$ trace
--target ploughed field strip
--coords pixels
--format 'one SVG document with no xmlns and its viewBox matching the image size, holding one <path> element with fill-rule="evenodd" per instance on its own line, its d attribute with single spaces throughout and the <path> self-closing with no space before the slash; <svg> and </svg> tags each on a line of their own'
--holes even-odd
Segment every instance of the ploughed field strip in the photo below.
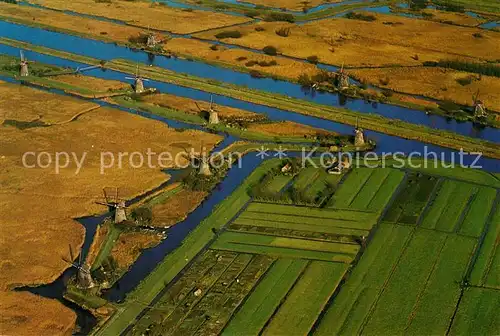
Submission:
<svg viewBox="0 0 500 336">
<path fill-rule="evenodd" d="M 499 264 L 500 210 L 496 177 L 464 172 L 439 175 L 434 171 L 387 168 L 355 168 L 336 176 L 326 174 L 322 169 L 307 167 L 288 173 L 273 167 L 271 175 L 263 173 L 260 179 L 247 187 L 248 202 L 240 207 L 221 229 L 214 231 L 213 239 L 198 254 L 174 282 L 170 283 L 137 321 L 129 333 L 135 335 L 217 335 L 323 335 L 384 334 L 389 330 L 395 334 L 466 334 L 479 329 L 483 334 L 496 334 L 500 328 L 494 309 L 481 307 L 497 307 L 500 302 Z M 293 204 L 289 192 L 307 191 L 316 184 L 324 186 L 315 190 L 314 205 Z M 491 184 L 489 188 L 484 182 L 492 178 Z"/>
</svg>

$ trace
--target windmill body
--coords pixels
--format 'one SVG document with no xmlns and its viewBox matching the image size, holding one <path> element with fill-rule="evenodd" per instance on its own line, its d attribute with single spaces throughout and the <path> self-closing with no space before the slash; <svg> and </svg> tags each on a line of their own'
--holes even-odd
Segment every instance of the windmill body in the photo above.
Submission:
<svg viewBox="0 0 500 336">
<path fill-rule="evenodd" d="M 95 202 L 98 204 L 107 206 L 110 209 L 114 209 L 114 222 L 117 223 L 121 223 L 127 220 L 126 211 L 126 205 L 125 201 L 118 198 L 118 188 L 116 188 L 114 199 L 112 199 L 107 195 L 106 190 L 104 187 L 103 192 L 105 202 Z"/>
<path fill-rule="evenodd" d="M 212 174 L 208 160 L 209 159 L 203 158 L 201 159 L 200 160 L 200 165 L 198 174 L 200 175 L 207 176 L 211 176 Z"/>
<path fill-rule="evenodd" d="M 89 265 L 82 261 L 82 253 L 80 253 L 78 263 L 73 262 L 74 259 L 73 254 L 72 246 L 69 244 L 70 260 L 63 258 L 63 260 L 70 264 L 70 265 L 78 270 L 77 275 L 77 286 L 81 288 L 85 288 L 86 289 L 94 287 L 95 285 L 94 281 L 93 281 Z"/>
<path fill-rule="evenodd" d="M 23 51 L 20 51 L 20 74 L 18 74 L 22 77 L 26 77 L 30 75 L 29 74 L 28 62 L 24 55 Z"/>
<path fill-rule="evenodd" d="M 486 112 L 486 108 L 484 102 L 479 99 L 479 91 L 473 96 L 474 112 L 474 116 L 477 118 L 481 118 L 486 117 L 487 113 Z"/>
<path fill-rule="evenodd" d="M 213 101 L 213 96 L 211 96 L 210 106 L 209 111 L 209 124 L 213 125 L 214 124 L 219 124 L 219 119 L 218 114 L 215 108 L 215 105 Z"/>
<path fill-rule="evenodd" d="M 139 94 L 145 92 L 144 82 L 148 80 L 139 75 L 139 65 L 137 65 L 137 69 L 136 72 L 135 77 L 126 77 L 126 79 L 133 80 L 134 82 L 134 92 Z"/>
<path fill-rule="evenodd" d="M 359 124 L 357 119 L 356 123 L 355 134 L 354 144 L 356 147 L 360 147 L 365 145 L 365 138 L 364 134 L 363 129 L 359 127 Z"/>
<path fill-rule="evenodd" d="M 154 34 L 150 33 L 149 35 L 148 33 L 147 42 L 147 46 L 151 48 L 155 47 L 157 43 L 157 42 L 156 38 Z"/>
<path fill-rule="evenodd" d="M 339 90 L 343 90 L 349 88 L 350 84 L 349 82 L 349 78 L 347 74 L 344 69 L 344 68 L 343 64 L 338 74 L 338 88 Z"/>
</svg>

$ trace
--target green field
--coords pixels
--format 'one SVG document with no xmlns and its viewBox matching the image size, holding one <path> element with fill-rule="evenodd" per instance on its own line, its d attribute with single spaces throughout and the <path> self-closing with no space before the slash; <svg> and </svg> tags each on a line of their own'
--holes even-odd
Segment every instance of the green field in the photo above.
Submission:
<svg viewBox="0 0 500 336">
<path fill-rule="evenodd" d="M 163 262 L 127 300 L 103 330 L 116 330 L 132 324 L 131 335 L 322 335 L 391 334 L 428 335 L 477 333 L 496 334 L 500 331 L 491 306 L 498 305 L 500 285 L 500 247 L 500 207 L 498 203 L 498 189 L 473 182 L 479 176 L 476 171 L 459 179 L 424 174 L 391 168 L 373 169 L 364 168 L 351 170 L 347 175 L 332 177 L 323 171 L 316 172 L 311 168 L 304 168 L 294 176 L 277 175 L 266 179 L 266 173 L 280 166 L 279 161 L 272 160 L 265 163 L 188 236 L 182 246 L 167 256 Z M 255 201 L 250 190 L 260 182 L 271 192 L 279 193 L 286 185 L 319 195 L 325 183 L 339 183 L 327 205 L 309 206 Z M 143 311 L 152 300 L 153 288 L 161 295 Z M 141 311 L 141 318 L 133 321 Z"/>
</svg>

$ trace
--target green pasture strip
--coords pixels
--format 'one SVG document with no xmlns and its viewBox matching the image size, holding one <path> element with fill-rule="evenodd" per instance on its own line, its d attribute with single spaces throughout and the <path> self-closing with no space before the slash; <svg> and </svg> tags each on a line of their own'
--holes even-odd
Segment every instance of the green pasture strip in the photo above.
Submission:
<svg viewBox="0 0 500 336">
<path fill-rule="evenodd" d="M 262 254 L 282 258 L 294 258 L 327 261 L 345 263 L 349 263 L 353 260 L 354 256 L 352 255 L 319 251 L 301 250 L 280 247 L 257 245 L 245 244 L 228 242 L 224 243 L 215 242 L 211 247 L 213 249 L 245 253 Z"/>
<path fill-rule="evenodd" d="M 276 175 L 264 188 L 269 192 L 274 193 L 278 193 L 291 181 L 292 177 L 293 176 L 281 175 Z"/>
<path fill-rule="evenodd" d="M 334 226 L 346 228 L 361 229 L 370 229 L 376 221 L 376 217 L 370 220 L 358 219 L 360 220 L 353 220 L 337 218 L 303 217 L 298 216 L 300 215 L 292 215 L 264 213 L 252 212 L 243 212 L 237 219 L 263 220 L 277 222 L 301 224 Z"/>
<path fill-rule="evenodd" d="M 169 198 L 175 195 L 184 189 L 184 185 L 180 184 L 178 186 L 172 189 L 162 192 L 146 201 L 143 205 L 147 207 L 152 207 L 156 205 L 165 203 Z"/>
<path fill-rule="evenodd" d="M 400 192 L 392 205 L 383 218 L 384 221 L 395 223 L 412 224 L 416 224 L 422 212 L 434 191 L 435 186 L 438 181 L 435 177 L 413 173 L 405 180 L 406 185 Z"/>
<path fill-rule="evenodd" d="M 383 184 L 384 184 L 392 169 L 382 168 L 378 169 L 375 169 L 365 184 L 358 193 L 352 201 L 349 207 L 357 209 L 366 209 L 379 190 L 380 188 L 384 188 Z"/>
<path fill-rule="evenodd" d="M 295 206 L 276 204 L 251 202 L 245 212 L 252 212 L 265 213 L 289 215 L 308 217 L 317 217 L 327 219 L 361 220 L 369 220 L 373 218 L 373 212 L 363 211 L 359 211 L 348 209 L 336 209 L 338 208 L 327 209 L 311 207 Z"/>
<path fill-rule="evenodd" d="M 350 335 L 359 334 L 360 328 L 383 287 L 386 280 L 390 275 L 402 252 L 407 241 L 411 236 L 413 228 L 406 226 L 400 226 L 382 223 L 378 228 L 373 238 L 369 243 L 367 248 L 333 302 L 327 309 L 323 318 L 314 332 L 313 336 Z"/>
<path fill-rule="evenodd" d="M 398 187 L 403 180 L 405 175 L 404 173 L 398 170 L 393 169 L 387 178 L 384 182 L 381 188 L 377 191 L 375 195 L 369 204 L 367 208 L 368 210 L 381 212 L 384 209 L 391 199 L 393 195 L 396 191 Z"/>
<path fill-rule="evenodd" d="M 460 228 L 459 233 L 461 234 L 478 238 L 481 234 L 486 224 L 487 220 L 496 198 L 497 191 L 493 188 L 479 187 L 479 190 L 471 204 L 464 218 L 464 220 Z"/>
<path fill-rule="evenodd" d="M 500 226 L 500 205 L 497 204 L 497 209 L 496 214 L 493 218 L 491 224 L 496 223 L 496 228 L 497 234 L 496 239 L 494 243 L 494 253 L 493 250 L 490 259 L 490 265 L 488 270 L 488 274 L 486 278 L 486 285 L 492 287 L 500 289 L 500 229 L 497 228 Z"/>
<path fill-rule="evenodd" d="M 115 243 L 122 231 L 121 229 L 113 224 L 109 223 L 108 226 L 108 231 L 105 239 L 101 246 L 101 247 L 91 267 L 91 270 L 95 270 L 99 268 L 102 264 L 105 259 L 109 256 L 115 244 Z"/>
<path fill-rule="evenodd" d="M 466 209 L 467 204 L 477 189 L 474 185 L 468 183 L 446 180 L 439 191 L 437 196 L 429 210 L 426 214 L 422 223 L 422 227 L 430 229 L 436 229 L 440 231 L 452 232 L 458 223 L 461 216 Z"/>
<path fill-rule="evenodd" d="M 466 290 L 458 308 L 458 310 L 451 327 L 449 335 L 453 336 L 457 335 L 500 335 L 500 320 L 498 317 L 498 307 L 500 307 L 500 291 L 491 289 L 473 287 Z"/>
<path fill-rule="evenodd" d="M 376 304 L 372 307 L 372 311 L 362 332 L 369 334 L 382 334 L 390 330 L 392 334 L 404 334 L 406 325 L 415 305 L 418 301 L 420 292 L 425 289 L 429 277 L 441 256 L 441 251 L 447 238 L 447 234 L 428 230 L 417 230 L 385 286 Z"/>
<path fill-rule="evenodd" d="M 278 259 L 265 276 L 248 297 L 245 302 L 231 320 L 222 333 L 223 336 L 229 336 L 238 335 L 243 336 L 258 335 L 264 326 L 271 317 L 284 298 L 307 265 L 308 261 L 300 259 Z"/>
<path fill-rule="evenodd" d="M 455 235 L 449 235 L 444 248 L 424 289 L 420 294 L 419 298 L 411 313 L 407 318 L 408 322 L 404 334 L 407 335 L 445 335 L 453 315 L 460 296 L 460 284 L 465 273 L 476 244 L 476 240 L 472 238 Z"/>
<path fill-rule="evenodd" d="M 358 194 L 363 186 L 368 180 L 375 170 L 367 168 L 358 168 L 352 170 L 347 176 L 343 183 L 339 187 L 333 196 L 328 205 L 330 207 L 342 207 L 346 208 L 350 206 L 354 199 Z"/>
<path fill-rule="evenodd" d="M 320 169 L 312 167 L 308 167 L 301 170 L 295 179 L 293 185 L 297 190 L 301 191 L 305 191 L 313 180 L 314 180 L 319 173 Z"/>
<path fill-rule="evenodd" d="M 386 159 L 386 166 L 396 166 L 395 168 L 408 170 L 412 172 L 418 172 L 430 175 L 459 180 L 464 182 L 468 182 L 496 188 L 500 188 L 500 177 L 480 169 L 472 169 L 464 167 L 456 166 L 450 168 L 446 166 L 444 167 L 439 161 L 435 165 L 433 161 L 427 163 L 422 159 L 412 158 L 413 165 L 404 165 L 407 163 L 402 164 L 392 159 Z"/>
<path fill-rule="evenodd" d="M 249 233 L 229 231 L 224 233 L 217 239 L 216 244 L 233 243 L 268 246 L 301 250 L 331 252 L 336 253 L 355 254 L 359 251 L 359 246 L 354 244 L 345 244 L 333 242 L 329 242 L 295 238 L 279 237 Z"/>
<path fill-rule="evenodd" d="M 306 197 L 310 199 L 314 199 L 326 188 L 327 184 L 327 180 L 326 180 L 329 175 L 326 171 L 325 171 L 321 169 L 320 170 L 318 174 L 315 179 L 311 181 L 310 187 L 306 189 L 305 193 Z"/>
<path fill-rule="evenodd" d="M 264 330 L 262 335 L 307 335 L 324 307 L 342 279 L 347 269 L 347 265 L 338 263 L 332 263 L 313 261 L 309 265 L 301 277 L 292 289 L 284 302 L 272 318 L 269 324 Z"/>
<path fill-rule="evenodd" d="M 214 285 L 217 280 L 224 272 L 235 260 L 239 255 L 231 252 L 218 253 L 211 251 L 207 251 L 200 255 L 196 260 L 186 271 L 161 297 L 149 311 L 137 321 L 132 330 L 131 335 L 141 335 L 152 325 L 159 329 L 163 322 L 169 319 L 172 314 L 180 318 L 188 313 L 190 307 L 196 304 L 202 298 L 194 295 L 194 293 L 197 289 L 201 289 L 204 296 L 210 287 Z"/>
<path fill-rule="evenodd" d="M 292 230 L 316 232 L 329 233 L 341 235 L 366 236 L 369 231 L 367 230 L 349 228 L 341 227 L 346 223 L 341 221 L 336 222 L 331 220 L 321 225 L 307 224 L 299 223 L 281 222 L 264 220 L 243 218 L 239 217 L 233 223 L 233 224 L 249 226 L 266 227 L 280 229 L 288 229 Z M 334 225 L 337 224 L 338 226 Z"/>
<path fill-rule="evenodd" d="M 474 285 L 481 286 L 485 284 L 493 260 L 500 249 L 498 245 L 500 244 L 498 237 L 500 237 L 500 204 L 497 202 L 493 215 L 490 220 L 488 230 L 485 236 L 478 256 L 473 267 L 470 278 L 470 282 Z"/>
<path fill-rule="evenodd" d="M 228 268 L 217 282 L 195 307 L 193 307 L 189 315 L 180 323 L 177 322 L 177 328 L 170 329 L 167 325 L 167 330 L 161 335 L 218 335 L 241 303 L 272 264 L 275 259 L 265 256 L 254 256 L 249 260 L 241 263 L 232 268 Z M 206 319 L 208 315 L 211 319 Z"/>
<path fill-rule="evenodd" d="M 281 160 L 268 160 L 263 163 L 253 171 L 250 175 L 235 191 L 215 208 L 209 216 L 205 219 L 185 238 L 180 247 L 169 253 L 157 267 L 137 286 L 135 290 L 128 295 L 126 301 L 122 304 L 118 305 L 117 310 L 113 316 L 99 329 L 93 334 L 100 335 L 116 335 L 122 333 L 127 327 L 144 309 L 144 305 L 138 305 L 133 302 L 138 299 L 144 302 L 151 302 L 164 287 L 167 282 L 168 284 L 213 237 L 212 228 L 221 229 L 250 199 L 247 190 L 250 185 L 257 183 L 272 168 L 277 167 L 281 164 Z"/>
</svg>

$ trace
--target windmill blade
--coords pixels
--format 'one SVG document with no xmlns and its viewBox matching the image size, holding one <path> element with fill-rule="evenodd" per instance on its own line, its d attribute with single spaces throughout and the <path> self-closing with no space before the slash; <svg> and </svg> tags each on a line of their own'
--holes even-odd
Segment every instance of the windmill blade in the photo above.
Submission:
<svg viewBox="0 0 500 336">
<path fill-rule="evenodd" d="M 149 82 L 150 80 L 149 79 L 141 78 L 139 78 L 143 81 Z"/>
<path fill-rule="evenodd" d="M 73 245 L 69 244 L 70 260 L 72 263 L 74 259 L 74 257 L 72 247 L 72 246 Z"/>
<path fill-rule="evenodd" d="M 78 264 L 81 268 L 82 262 L 83 255 L 82 257 L 83 254 L 81 250 L 79 256 L 79 260 Z"/>
<path fill-rule="evenodd" d="M 118 204 L 119 201 L 118 196 L 118 187 L 116 187 L 115 194 L 115 204 Z"/>
<path fill-rule="evenodd" d="M 105 188 L 102 189 L 103 191 L 104 198 L 106 203 L 109 203 L 107 195 L 106 190 Z"/>
<path fill-rule="evenodd" d="M 129 77 L 125 77 L 125 79 L 135 80 L 136 78 Z"/>
<path fill-rule="evenodd" d="M 20 58 L 23 63 L 25 60 L 25 58 L 23 50 L 20 50 Z"/>
<path fill-rule="evenodd" d="M 195 104 L 200 111 L 201 112 L 205 111 L 202 109 L 201 108 L 195 100 Z"/>
</svg>

